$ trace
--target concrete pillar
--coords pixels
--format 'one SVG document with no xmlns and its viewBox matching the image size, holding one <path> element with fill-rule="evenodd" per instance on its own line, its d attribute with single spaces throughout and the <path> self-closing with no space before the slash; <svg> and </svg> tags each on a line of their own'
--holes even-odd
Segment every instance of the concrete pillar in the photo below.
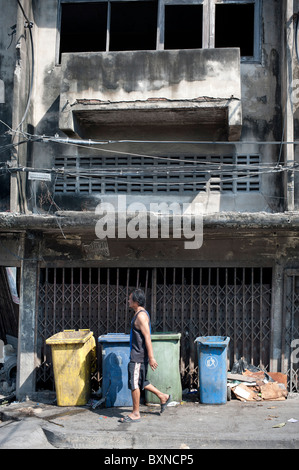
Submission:
<svg viewBox="0 0 299 470">
<path fill-rule="evenodd" d="M 0 79 L 0 104 L 4 104 L 5 102 L 5 88 L 4 81 Z"/>
<path fill-rule="evenodd" d="M 22 125 L 21 124 L 27 104 L 28 92 L 28 83 L 32 68 L 31 57 L 31 46 L 29 33 L 26 27 L 26 21 L 21 8 L 18 6 L 17 10 L 16 25 L 16 36 L 17 40 L 16 49 L 16 63 L 14 72 L 13 89 L 12 122 L 12 129 L 18 131 L 28 131 L 28 124 L 33 121 L 29 119 L 31 110 Z M 10 212 L 28 212 L 27 208 L 26 187 L 26 174 L 21 172 L 11 174 L 10 193 Z M 27 145 L 22 145 L 12 150 L 11 161 L 12 168 L 20 165 L 27 166 Z M 33 14 L 31 10 L 32 0 L 22 0 L 21 3 L 26 14 L 29 20 L 33 19 Z M 14 144 L 23 139 L 22 134 L 14 133 L 13 138 Z"/>
<path fill-rule="evenodd" d="M 271 338 L 270 372 L 277 372 L 281 371 L 282 338 L 282 323 L 284 279 L 284 264 L 279 261 L 276 261 L 273 271 L 272 278 L 272 293 Z"/>
<path fill-rule="evenodd" d="M 284 7 L 285 5 L 284 18 L 285 26 L 286 30 L 285 35 L 285 47 L 283 53 L 283 73 L 282 98 L 283 120 L 283 140 L 287 142 L 294 142 L 294 120 L 293 116 L 294 112 L 293 92 L 294 68 L 293 62 L 294 48 L 294 18 L 293 20 L 294 9 L 293 0 L 285 0 Z M 293 166 L 295 162 L 294 145 L 288 143 L 285 147 L 285 156 L 284 156 L 286 165 L 290 167 L 289 171 L 285 173 L 286 211 L 294 211 L 294 175 Z"/>
<path fill-rule="evenodd" d="M 30 397 L 35 391 L 36 383 L 35 376 L 35 372 L 37 364 L 37 332 L 37 297 L 38 275 L 38 262 L 36 258 L 36 251 L 34 248 L 34 239 L 31 239 L 29 244 L 27 240 L 25 242 L 24 256 L 21 265 L 21 280 L 20 297 L 19 320 L 18 347 L 17 379 L 16 388 L 16 394 L 18 401 L 28 396 Z"/>
</svg>

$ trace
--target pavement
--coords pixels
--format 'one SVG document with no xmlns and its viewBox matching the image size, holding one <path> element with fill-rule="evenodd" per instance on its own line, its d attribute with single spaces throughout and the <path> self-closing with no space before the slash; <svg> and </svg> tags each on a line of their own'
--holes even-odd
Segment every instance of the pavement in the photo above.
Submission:
<svg viewBox="0 0 299 470">
<path fill-rule="evenodd" d="M 185 397 L 181 403 L 168 406 L 164 413 L 160 415 L 160 406 L 141 404 L 141 422 L 125 424 L 119 422 L 119 419 L 131 411 L 131 407 L 113 408 L 100 407 L 92 409 L 92 401 L 85 406 L 75 407 L 60 407 L 55 404 L 55 397 L 49 392 L 39 394 L 36 400 L 29 400 L 22 402 L 14 402 L 0 405 L 0 449 L 104 449 L 108 456 L 117 455 L 113 450 L 128 450 L 137 449 L 158 451 L 164 449 L 189 454 L 197 449 L 299 449 L 299 394 L 290 394 L 285 401 L 243 402 L 234 398 L 223 405 L 206 405 L 200 403 L 197 394 Z"/>
</svg>

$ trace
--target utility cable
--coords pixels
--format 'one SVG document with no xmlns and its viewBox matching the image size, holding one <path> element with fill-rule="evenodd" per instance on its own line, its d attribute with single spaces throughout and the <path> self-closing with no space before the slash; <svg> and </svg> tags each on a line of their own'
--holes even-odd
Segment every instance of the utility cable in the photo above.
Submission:
<svg viewBox="0 0 299 470">
<path fill-rule="evenodd" d="M 29 21 L 29 20 L 19 0 L 17 0 L 19 6 L 21 10 L 26 21 L 27 25 L 26 27 L 29 29 L 29 33 L 31 46 L 31 71 L 30 84 L 29 91 L 26 108 L 23 116 L 20 123 L 18 124 L 17 129 L 21 127 L 27 116 L 31 102 L 32 97 L 33 85 L 34 77 L 35 61 L 34 46 L 32 32 L 33 23 Z"/>
</svg>

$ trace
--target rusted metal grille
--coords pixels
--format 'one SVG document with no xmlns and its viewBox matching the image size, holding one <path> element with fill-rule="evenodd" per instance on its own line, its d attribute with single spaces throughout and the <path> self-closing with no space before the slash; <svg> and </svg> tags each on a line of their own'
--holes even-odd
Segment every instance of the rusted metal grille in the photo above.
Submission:
<svg viewBox="0 0 299 470">
<path fill-rule="evenodd" d="M 286 270 L 284 281 L 284 302 L 283 317 L 282 340 L 282 372 L 288 375 L 288 389 L 292 392 L 299 392 L 299 323 L 299 270 Z"/>
<path fill-rule="evenodd" d="M 50 348 L 44 344 L 47 338 L 64 329 L 88 328 L 92 330 L 96 339 L 103 334 L 117 332 L 129 333 L 132 314 L 129 310 L 127 301 L 130 291 L 138 285 L 146 291 L 147 307 L 151 315 L 153 332 L 181 332 L 181 350 L 180 369 L 184 386 L 197 384 L 197 354 L 194 342 L 197 336 L 216 335 L 229 336 L 228 367 L 232 366 L 234 361 L 243 357 L 249 362 L 267 369 L 270 362 L 271 322 L 271 269 L 265 268 L 98 268 L 48 268 L 41 270 L 39 301 L 38 336 L 40 340 L 40 366 L 37 373 L 38 385 L 53 383 Z"/>
</svg>

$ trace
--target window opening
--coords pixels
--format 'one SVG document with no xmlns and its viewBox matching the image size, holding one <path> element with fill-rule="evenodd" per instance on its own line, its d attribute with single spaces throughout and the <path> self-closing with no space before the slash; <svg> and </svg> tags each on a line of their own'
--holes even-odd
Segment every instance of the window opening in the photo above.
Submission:
<svg viewBox="0 0 299 470">
<path fill-rule="evenodd" d="M 121 2 L 111 2 L 109 7 L 108 2 L 90 3 L 92 2 L 62 3 L 61 16 L 60 53 L 59 61 L 61 61 L 61 54 L 65 52 L 102 52 L 107 50 L 114 51 L 139 50 L 156 50 L 157 16 L 157 2 L 153 1 Z M 110 19 L 110 25 L 108 18 L 108 9 L 111 8 Z M 109 32 L 109 42 L 107 45 L 107 32 Z"/>
<path fill-rule="evenodd" d="M 215 48 L 239 47 L 241 56 L 254 57 L 254 25 L 255 15 L 254 11 L 255 7 L 255 3 L 242 4 L 217 4 L 216 7 L 215 30 Z"/>
<path fill-rule="evenodd" d="M 213 37 L 212 43 L 217 48 L 239 47 L 243 60 L 256 58 L 259 39 L 258 15 L 259 1 L 237 2 L 231 1 L 215 5 L 215 18 L 211 19 L 202 3 L 189 3 L 182 0 L 174 4 L 168 0 L 164 0 L 162 9 L 158 9 L 158 4 L 157 0 L 125 1 L 76 1 L 72 2 L 61 0 L 61 20 L 59 62 L 61 61 L 61 54 L 65 52 L 94 52 L 140 50 L 154 50 L 158 47 L 164 49 L 195 49 L 210 46 L 204 42 L 203 36 L 208 36 L 204 30 L 212 20 L 214 24 L 212 29 Z M 159 46 L 157 46 L 157 35 L 162 31 Z M 158 10 L 160 11 L 161 18 L 158 18 Z"/>
<path fill-rule="evenodd" d="M 140 2 L 115 2 L 111 3 L 110 43 L 109 48 L 110 51 L 143 50 L 156 50 L 157 12 L 157 6 L 156 2 L 148 1 L 142 1 Z"/>
<path fill-rule="evenodd" d="M 85 52 L 106 51 L 107 10 L 108 3 L 63 3 L 61 13 L 60 55 L 60 61 L 61 59 L 61 54 L 65 52 Z"/>
<path fill-rule="evenodd" d="M 203 12 L 202 5 L 165 5 L 165 38 L 164 49 L 191 49 L 202 48 L 202 32 Z"/>
</svg>

